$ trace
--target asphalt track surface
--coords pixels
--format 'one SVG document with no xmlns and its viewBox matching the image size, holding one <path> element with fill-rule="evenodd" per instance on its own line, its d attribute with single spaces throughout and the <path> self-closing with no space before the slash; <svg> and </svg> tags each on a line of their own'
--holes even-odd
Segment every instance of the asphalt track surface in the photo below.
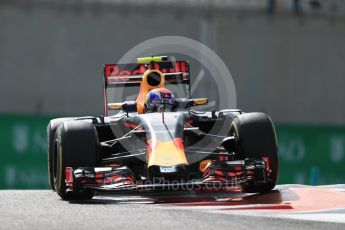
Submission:
<svg viewBox="0 0 345 230">
<path fill-rule="evenodd" d="M 101 194 L 90 201 L 69 202 L 60 200 L 54 192 L 46 190 L 0 190 L 0 229 L 117 229 L 144 229 L 148 230 L 187 229 L 282 229 L 345 229 L 345 185 L 318 187 L 310 187 L 291 185 L 287 186 L 278 186 L 274 192 L 265 195 L 245 194 L 237 192 L 210 194 L 203 193 L 193 194 L 188 193 L 160 194 L 119 194 L 115 195 Z"/>
</svg>

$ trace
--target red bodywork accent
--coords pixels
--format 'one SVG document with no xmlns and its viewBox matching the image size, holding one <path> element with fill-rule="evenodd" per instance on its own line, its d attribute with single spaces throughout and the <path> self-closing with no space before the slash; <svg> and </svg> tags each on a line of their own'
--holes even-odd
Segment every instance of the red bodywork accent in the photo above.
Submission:
<svg viewBox="0 0 345 230">
<path fill-rule="evenodd" d="M 115 76 L 119 76 L 119 78 L 124 76 L 143 75 L 144 73 L 147 69 L 151 69 L 151 65 L 144 66 L 146 65 L 143 64 L 136 64 L 135 68 L 134 69 L 132 64 L 128 64 L 128 66 L 121 64 L 108 64 L 104 66 L 105 70 L 104 71 L 106 78 L 114 77 Z M 185 61 L 177 61 L 172 63 L 172 68 L 167 68 L 165 63 L 163 61 L 162 63 L 158 62 L 155 63 L 155 69 L 159 69 L 161 72 L 165 73 L 169 73 L 188 72 L 190 68 L 187 68 L 187 62 Z M 116 78 L 112 78 L 113 81 Z M 132 66 L 133 69 L 130 68 Z M 125 69 L 125 68 L 129 68 L 129 69 Z"/>
<path fill-rule="evenodd" d="M 123 124 L 127 127 L 134 129 L 138 127 L 139 126 L 128 122 L 126 122 Z M 139 129 L 137 130 L 144 130 L 141 128 Z"/>
<path fill-rule="evenodd" d="M 270 163 L 269 165 L 270 161 L 269 163 L 269 157 L 263 157 L 263 159 L 266 163 L 266 168 L 267 174 L 269 177 L 271 173 L 270 172 Z"/>
<path fill-rule="evenodd" d="M 226 168 L 219 168 L 213 164 L 209 164 L 206 168 L 203 174 L 203 178 L 204 178 L 203 182 L 221 182 L 228 183 L 232 184 L 233 182 L 235 184 L 238 179 L 242 178 L 244 174 L 243 175 L 244 167 L 238 166 L 237 166 Z"/>
<path fill-rule="evenodd" d="M 172 141 L 174 141 L 175 145 L 178 149 L 180 149 L 184 150 L 184 146 L 183 139 L 181 138 L 176 138 Z"/>
<path fill-rule="evenodd" d="M 65 170 L 65 178 L 66 186 L 70 188 L 72 188 L 73 184 L 73 168 L 71 167 L 66 167 Z"/>
<path fill-rule="evenodd" d="M 181 72 L 186 72 L 186 62 L 181 62 Z"/>
</svg>

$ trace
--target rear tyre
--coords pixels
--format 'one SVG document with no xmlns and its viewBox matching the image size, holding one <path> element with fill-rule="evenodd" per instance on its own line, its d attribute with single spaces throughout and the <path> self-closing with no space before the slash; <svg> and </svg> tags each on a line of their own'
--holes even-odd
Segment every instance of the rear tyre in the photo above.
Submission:
<svg viewBox="0 0 345 230">
<path fill-rule="evenodd" d="M 94 196 L 94 191 L 86 190 L 76 192 L 67 190 L 65 179 L 65 167 L 94 167 L 98 164 L 99 148 L 99 141 L 97 131 L 93 124 L 83 121 L 66 121 L 59 126 L 56 132 L 54 148 L 54 182 L 55 190 L 63 200 L 90 199 Z"/>
<path fill-rule="evenodd" d="M 64 121 L 72 120 L 75 118 L 58 118 L 50 121 L 47 127 L 48 148 L 48 152 L 47 156 L 48 160 L 48 177 L 49 185 L 52 190 L 55 190 L 54 185 L 54 179 L 53 170 L 54 166 L 53 155 L 55 138 L 55 134 L 57 129 Z"/>
<path fill-rule="evenodd" d="M 268 158 L 268 162 L 270 171 L 268 173 L 267 182 L 263 184 L 245 183 L 242 187 L 242 191 L 249 193 L 265 193 L 271 191 L 277 183 L 279 171 L 278 164 L 278 149 L 276 135 L 273 123 L 269 117 L 263 113 L 245 113 L 237 116 L 233 121 L 231 127 L 231 132 L 235 137 L 236 142 L 235 147 L 235 155 L 240 159 L 259 159 Z"/>
</svg>

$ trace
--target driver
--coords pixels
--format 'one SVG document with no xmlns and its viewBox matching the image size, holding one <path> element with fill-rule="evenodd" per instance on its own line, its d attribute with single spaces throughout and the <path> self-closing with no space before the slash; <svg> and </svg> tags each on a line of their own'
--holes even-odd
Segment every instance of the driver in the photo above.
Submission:
<svg viewBox="0 0 345 230">
<path fill-rule="evenodd" d="M 147 94 L 146 99 L 144 105 L 145 109 L 144 110 L 145 113 L 155 112 L 159 112 L 163 110 L 167 111 L 171 111 L 170 112 L 174 110 L 176 106 L 176 100 L 173 94 L 169 89 L 165 88 L 157 88 L 152 90 Z"/>
</svg>

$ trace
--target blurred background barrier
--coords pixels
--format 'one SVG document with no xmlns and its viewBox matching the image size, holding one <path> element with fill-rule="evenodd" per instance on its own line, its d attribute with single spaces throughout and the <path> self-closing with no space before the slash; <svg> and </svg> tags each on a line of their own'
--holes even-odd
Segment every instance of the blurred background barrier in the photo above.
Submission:
<svg viewBox="0 0 345 230">
<path fill-rule="evenodd" d="M 279 142 L 280 156 L 280 176 L 279 183 L 297 183 L 314 185 L 323 184 L 330 184 L 345 183 L 344 167 L 345 163 L 345 127 L 325 126 L 294 124 L 281 124 L 277 123 L 276 128 Z M 0 189 L 18 188 L 48 188 L 47 171 L 47 155 L 46 126 L 52 117 L 44 116 L 20 116 L 0 115 Z"/>
<path fill-rule="evenodd" d="M 0 189 L 9 188 L 48 188 L 47 177 L 47 136 L 46 132 L 47 124 L 52 117 L 42 116 L 1 115 L 0 120 Z"/>
<path fill-rule="evenodd" d="M 345 69 L 345 1 L 330 0 L 326 1 L 296 0 L 165 0 L 99 0 L 91 1 L 77 0 L 0 0 L 0 113 L 51 114 L 99 114 L 103 109 L 101 66 L 106 63 L 115 63 L 129 50 L 141 42 L 159 36 L 168 35 L 188 37 L 206 45 L 217 53 L 230 70 L 236 86 L 238 107 L 246 111 L 261 111 L 267 113 L 276 121 L 284 123 L 308 123 L 345 124 Z M 214 98 L 214 90 L 207 90 L 216 87 L 205 74 L 192 96 Z M 200 72 L 198 66 L 191 62 L 191 80 L 194 81 Z M 296 12 L 295 4 L 300 10 Z M 325 105 L 333 107 L 325 109 Z"/>
<path fill-rule="evenodd" d="M 345 126 L 310 125 L 296 124 L 277 124 L 276 126 L 280 155 L 280 174 L 279 183 L 293 183 L 314 185 L 325 184 L 345 184 L 345 178 L 344 168 L 345 164 Z"/>
</svg>

